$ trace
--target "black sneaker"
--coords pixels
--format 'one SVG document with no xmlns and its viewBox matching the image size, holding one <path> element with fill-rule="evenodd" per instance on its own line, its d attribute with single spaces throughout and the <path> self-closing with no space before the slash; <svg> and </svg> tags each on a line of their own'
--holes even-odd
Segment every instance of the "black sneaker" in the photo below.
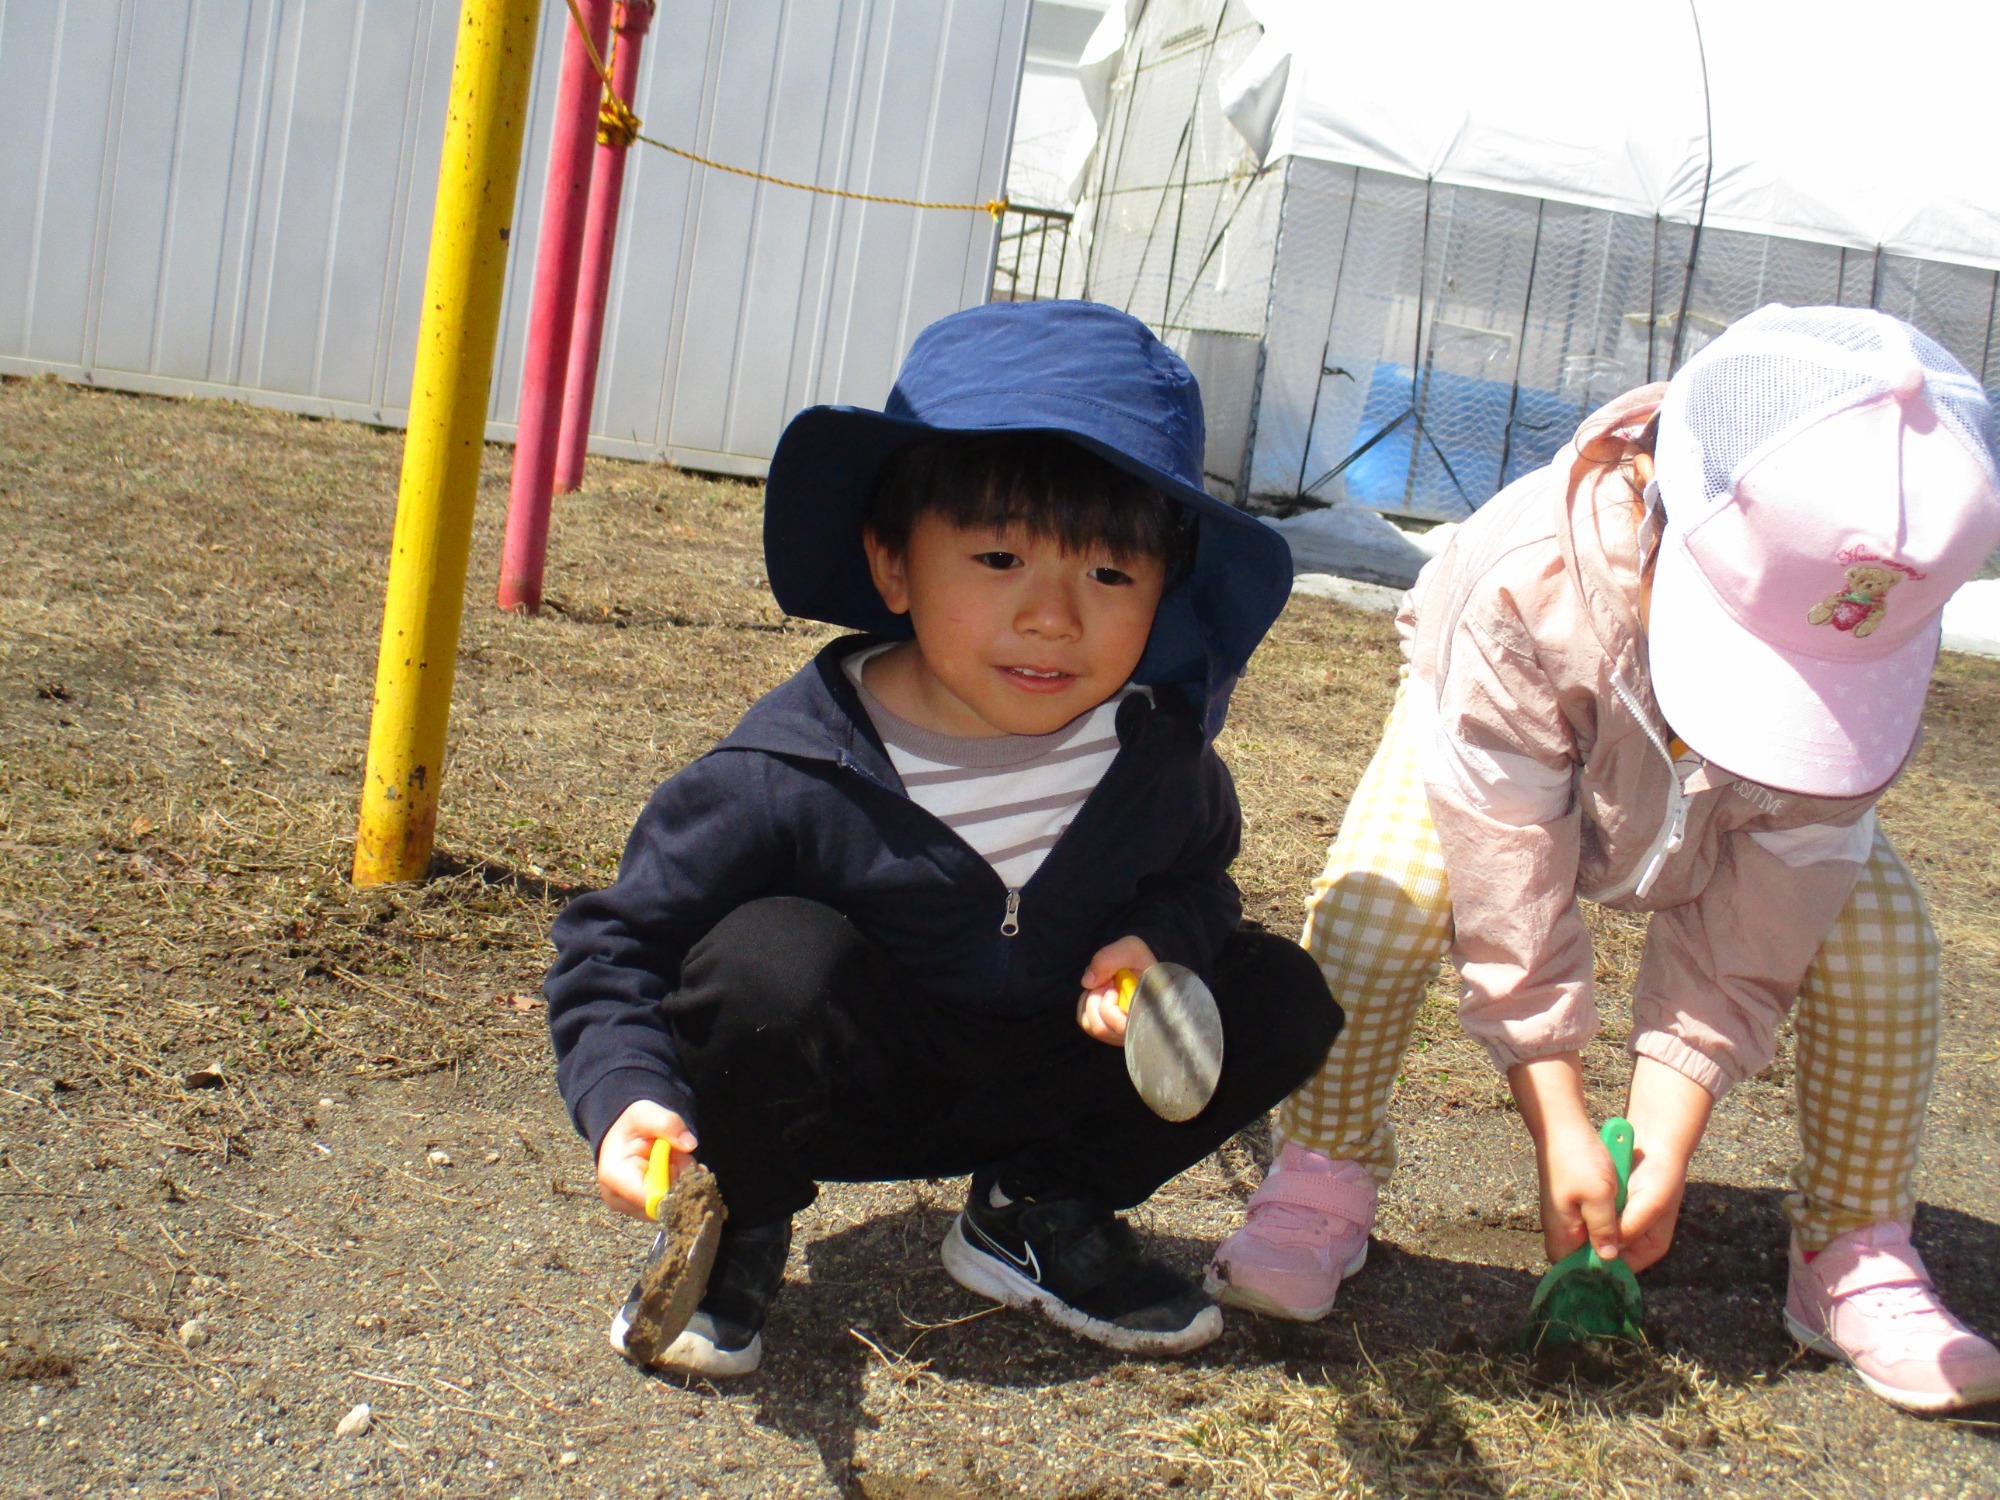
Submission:
<svg viewBox="0 0 2000 1500">
<path fill-rule="evenodd" d="M 971 1291 L 1009 1305 L 1039 1308 L 1048 1318 L 1084 1337 L 1118 1350 L 1154 1354 L 1180 1354 L 1205 1344 L 1222 1332 L 1221 1312 L 1191 1281 L 1141 1255 L 1134 1232 L 1116 1215 L 1082 1198 L 1023 1197 L 995 1206 L 995 1174 L 975 1174 L 965 1207 L 941 1248 L 948 1274 Z"/>
<path fill-rule="evenodd" d="M 751 1373 L 759 1367 L 762 1350 L 761 1331 L 769 1305 L 782 1283 L 791 1237 L 791 1221 L 787 1219 L 774 1224 L 742 1229 L 724 1225 L 704 1296 L 684 1330 L 652 1362 L 658 1368 L 712 1376 L 733 1376 Z M 637 1288 L 614 1319 L 609 1335 L 612 1346 L 623 1354 L 625 1334 L 636 1313 Z"/>
</svg>

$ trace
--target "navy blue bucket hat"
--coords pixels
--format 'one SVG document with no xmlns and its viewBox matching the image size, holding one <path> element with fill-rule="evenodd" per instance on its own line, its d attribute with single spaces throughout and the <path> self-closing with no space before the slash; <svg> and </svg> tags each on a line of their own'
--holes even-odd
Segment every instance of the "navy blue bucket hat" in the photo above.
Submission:
<svg viewBox="0 0 2000 1500">
<path fill-rule="evenodd" d="M 1212 734 L 1220 727 L 1230 689 L 1287 600 L 1293 572 L 1288 544 L 1278 532 L 1205 492 L 1203 485 L 1204 420 L 1198 385 L 1185 363 L 1137 319 L 1108 306 L 1078 300 L 986 304 L 940 319 L 917 336 L 882 411 L 837 405 L 808 408 L 791 421 L 778 443 L 767 480 L 764 536 L 767 571 L 776 600 L 788 614 L 891 637 L 909 636 L 909 619 L 889 611 L 872 584 L 862 543 L 862 521 L 886 460 L 899 449 L 937 433 L 1041 432 L 1076 443 L 1153 486 L 1197 518 L 1195 557 L 1161 602 L 1134 680 L 1185 688 Z"/>
</svg>

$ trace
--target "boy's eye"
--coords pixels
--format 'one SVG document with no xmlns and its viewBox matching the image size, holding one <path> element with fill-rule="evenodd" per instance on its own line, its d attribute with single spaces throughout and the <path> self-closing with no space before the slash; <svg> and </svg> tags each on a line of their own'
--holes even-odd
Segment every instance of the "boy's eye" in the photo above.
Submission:
<svg viewBox="0 0 2000 1500">
<path fill-rule="evenodd" d="M 1130 584 L 1134 581 L 1131 575 L 1118 568 L 1106 565 L 1091 569 L 1088 575 L 1092 581 L 1109 586 L 1120 586 Z"/>
<path fill-rule="evenodd" d="M 974 554 L 974 560 L 984 566 L 997 570 L 1006 570 L 1022 566 L 1022 559 L 1017 555 L 1007 551 L 996 549 Z"/>
</svg>

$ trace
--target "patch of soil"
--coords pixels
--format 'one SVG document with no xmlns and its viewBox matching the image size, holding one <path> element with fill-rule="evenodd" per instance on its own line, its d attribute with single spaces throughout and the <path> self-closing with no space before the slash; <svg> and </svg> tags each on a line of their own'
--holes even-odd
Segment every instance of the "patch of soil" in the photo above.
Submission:
<svg viewBox="0 0 2000 1500">
<path fill-rule="evenodd" d="M 763 1372 L 725 1387 L 637 1373 L 604 1340 L 648 1235 L 605 1212 L 554 1092 L 538 990 L 550 920 L 572 894 L 607 881 L 642 799 L 831 635 L 780 615 L 763 585 L 755 485 L 604 462 L 556 510 L 546 613 L 529 621 L 490 608 L 509 453 L 486 454 L 433 880 L 359 893 L 347 874 L 401 437 L 230 406 L 106 395 L 37 380 L 0 382 L 0 1225 L 0 1229 L 0 1490 L 8 1494 L 864 1496 L 872 1500 L 1080 1500 L 1136 1495 L 1986 1495 L 2000 1466 L 1994 1426 L 1898 1416 L 1782 1335 L 1782 1182 L 1794 1153 L 1788 1051 L 1719 1110 L 1671 1257 L 1644 1279 L 1649 1348 L 1554 1368 L 1525 1361 L 1512 1342 L 1540 1265 L 1532 1158 L 1498 1079 L 1457 1032 L 1445 979 L 1424 1012 L 1395 1106 L 1405 1169 L 1387 1196 L 1369 1267 L 1313 1327 L 1230 1316 L 1224 1339 L 1184 1361 L 1125 1361 L 958 1289 L 936 1258 L 962 1183 L 831 1187 L 801 1221 Z M 1947 1028 L 1926 1156 L 1918 1239 L 1956 1308 L 1984 1334 L 2000 1333 L 2000 1064 L 1991 1021 L 2000 961 L 2000 668 L 1949 658 L 1940 670 L 1919 762 L 1884 803 L 1884 821 L 1924 881 L 1946 944 Z M 1239 877 L 1251 916 L 1289 930 L 1385 713 L 1398 659 L 1388 622 L 1300 598 L 1256 658 L 1224 740 L 1249 819 Z M 1166 1188 L 1134 1217 L 1154 1250 L 1192 1272 L 1235 1223 L 1270 1151 L 1254 1130 Z M 1601 1108 L 1615 1109 L 1638 922 L 1594 912 L 1608 1022 L 1589 1074 Z M 365 1402 L 365 1431 L 335 1432 Z"/>
</svg>

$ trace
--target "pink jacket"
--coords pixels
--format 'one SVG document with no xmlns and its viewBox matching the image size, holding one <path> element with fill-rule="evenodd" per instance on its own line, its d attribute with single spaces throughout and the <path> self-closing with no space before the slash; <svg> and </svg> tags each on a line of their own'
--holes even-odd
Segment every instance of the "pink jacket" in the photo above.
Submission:
<svg viewBox="0 0 2000 1500">
<path fill-rule="evenodd" d="M 1591 944 L 1576 903 L 1579 894 L 1616 909 L 1652 911 L 1633 1003 L 1632 1050 L 1670 1065 L 1718 1094 L 1770 1063 L 1776 1030 L 1873 845 L 1875 793 L 1844 800 L 1805 797 L 1739 779 L 1675 743 L 1650 693 L 1639 584 L 1660 520 L 1631 480 L 1632 445 L 1666 390 L 1659 384 L 1632 391 L 1591 416 L 1551 465 L 1516 482 L 1480 510 L 1417 581 L 1400 616 L 1424 777 L 1450 883 L 1464 1025 L 1501 1066 L 1575 1049 L 1597 1032 Z"/>
</svg>

